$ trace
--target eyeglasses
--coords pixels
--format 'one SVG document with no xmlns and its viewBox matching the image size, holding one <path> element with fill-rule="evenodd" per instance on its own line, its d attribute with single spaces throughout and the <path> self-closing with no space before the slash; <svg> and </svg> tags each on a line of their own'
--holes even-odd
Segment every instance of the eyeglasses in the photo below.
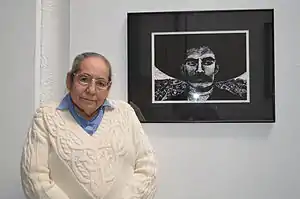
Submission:
<svg viewBox="0 0 300 199">
<path fill-rule="evenodd" d="M 111 82 L 101 78 L 94 78 L 90 75 L 86 74 L 80 74 L 74 73 L 75 78 L 76 76 L 76 80 L 80 85 L 84 86 L 88 86 L 92 84 L 92 81 L 95 81 L 95 85 L 96 89 L 100 90 L 104 90 L 107 89 Z"/>
</svg>

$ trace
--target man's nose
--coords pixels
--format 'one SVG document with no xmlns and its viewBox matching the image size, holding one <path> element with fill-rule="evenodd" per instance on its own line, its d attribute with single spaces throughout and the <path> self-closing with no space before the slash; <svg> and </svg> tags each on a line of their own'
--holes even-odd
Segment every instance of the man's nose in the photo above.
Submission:
<svg viewBox="0 0 300 199">
<path fill-rule="evenodd" d="M 92 94 L 96 93 L 96 85 L 94 80 L 92 79 L 93 80 L 89 83 L 88 88 L 88 92 Z"/>
<path fill-rule="evenodd" d="M 198 59 L 198 67 L 197 65 L 196 73 L 200 73 L 203 72 L 202 64 L 202 60 L 200 59 Z"/>
</svg>

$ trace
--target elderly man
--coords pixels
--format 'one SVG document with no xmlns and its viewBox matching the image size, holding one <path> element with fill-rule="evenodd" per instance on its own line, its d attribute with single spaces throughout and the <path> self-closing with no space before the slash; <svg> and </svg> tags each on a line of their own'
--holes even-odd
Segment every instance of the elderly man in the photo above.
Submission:
<svg viewBox="0 0 300 199">
<path fill-rule="evenodd" d="M 152 199 L 156 192 L 156 180 L 157 162 L 155 152 L 132 107 L 124 101 L 109 99 L 108 96 L 112 82 L 111 64 L 103 55 L 92 52 L 85 52 L 75 57 L 71 70 L 67 75 L 66 85 L 69 91 L 60 102 L 50 102 L 38 108 L 32 119 L 32 123 L 26 136 L 21 161 L 21 180 L 23 189 L 27 199 L 128 199 Z"/>
</svg>

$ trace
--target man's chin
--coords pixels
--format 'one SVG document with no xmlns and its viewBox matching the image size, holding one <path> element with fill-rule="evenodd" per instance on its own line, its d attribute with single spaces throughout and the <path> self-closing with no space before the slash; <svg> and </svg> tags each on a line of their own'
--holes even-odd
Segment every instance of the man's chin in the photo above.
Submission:
<svg viewBox="0 0 300 199">
<path fill-rule="evenodd" d="M 96 108 L 86 108 L 85 107 L 84 112 L 87 116 L 93 116 L 97 110 Z"/>
<path fill-rule="evenodd" d="M 82 107 L 82 109 L 86 114 L 90 114 L 94 113 L 97 109 L 97 106 L 96 108 L 95 103 L 87 104 L 86 102 Z"/>
<path fill-rule="evenodd" d="M 196 83 L 190 83 L 192 82 L 189 83 L 192 87 L 197 88 L 205 88 L 209 87 L 214 83 L 212 82 L 208 82 L 198 83 L 200 82 Z"/>
</svg>

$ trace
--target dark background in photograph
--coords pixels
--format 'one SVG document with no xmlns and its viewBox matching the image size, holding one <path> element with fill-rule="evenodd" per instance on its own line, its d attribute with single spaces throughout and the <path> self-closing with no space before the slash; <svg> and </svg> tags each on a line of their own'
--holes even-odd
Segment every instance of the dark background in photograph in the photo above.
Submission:
<svg viewBox="0 0 300 199">
<path fill-rule="evenodd" d="M 203 11 L 202 12 L 192 11 L 184 12 L 128 13 L 127 29 L 128 61 L 128 102 L 134 104 L 144 116 L 143 122 L 275 122 L 275 99 L 274 76 L 274 51 L 273 46 L 274 40 L 273 36 L 274 28 L 273 20 L 274 10 L 234 10 L 222 11 Z M 239 30 L 249 30 L 249 44 L 250 50 L 249 54 L 250 70 L 250 103 L 236 103 L 182 104 L 173 103 L 169 104 L 152 104 L 152 78 L 151 47 L 151 33 L 156 32 L 199 31 L 220 31 Z M 232 59 L 239 59 L 237 56 Z"/>
<path fill-rule="evenodd" d="M 236 77 L 246 72 L 246 33 L 216 33 L 214 34 L 195 34 L 173 35 L 155 35 L 154 39 L 155 59 L 155 66 L 163 72 L 173 77 L 180 79 L 180 65 L 184 63 L 186 50 L 192 48 L 198 48 L 201 46 L 207 46 L 212 50 L 216 57 L 216 64 L 220 66 L 219 71 L 215 77 L 215 81 L 219 81 L 226 80 Z"/>
</svg>

